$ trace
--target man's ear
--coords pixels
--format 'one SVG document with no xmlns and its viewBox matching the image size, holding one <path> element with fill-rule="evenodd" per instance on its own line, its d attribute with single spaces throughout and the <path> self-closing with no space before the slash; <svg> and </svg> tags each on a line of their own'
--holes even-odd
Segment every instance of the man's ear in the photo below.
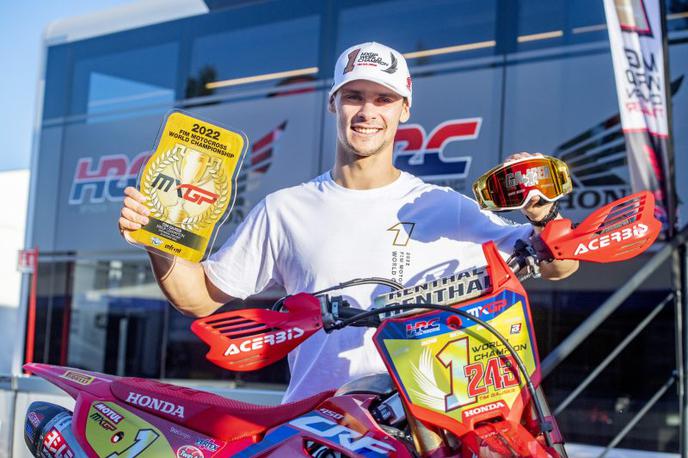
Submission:
<svg viewBox="0 0 688 458">
<path fill-rule="evenodd" d="M 328 106 L 328 111 L 332 113 L 336 113 L 335 104 L 335 99 L 336 93 L 329 97 Z"/>
<path fill-rule="evenodd" d="M 403 102 L 402 112 L 400 118 L 400 123 L 404 123 L 408 121 L 410 117 L 410 108 L 408 102 L 409 101 L 405 98 Z"/>
</svg>

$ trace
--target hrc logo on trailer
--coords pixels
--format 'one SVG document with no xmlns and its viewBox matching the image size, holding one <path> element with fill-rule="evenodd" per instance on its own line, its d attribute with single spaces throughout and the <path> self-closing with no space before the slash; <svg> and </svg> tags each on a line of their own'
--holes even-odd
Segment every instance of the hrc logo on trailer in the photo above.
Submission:
<svg viewBox="0 0 688 458">
<path fill-rule="evenodd" d="M 83 157 L 78 160 L 68 201 L 70 205 L 93 204 L 122 201 L 124 197 L 123 191 L 128 186 L 135 186 L 140 171 L 150 157 L 150 152 L 141 152 L 132 159 L 123 154 L 106 155 L 99 158 Z M 261 178 L 270 168 L 277 144 L 286 128 L 287 121 L 284 121 L 254 143 L 237 178 L 237 197 L 235 211 L 241 220 L 250 207 L 250 203 L 244 197 L 244 193 L 256 188 Z M 178 193 L 184 192 L 180 197 L 195 203 L 211 202 L 219 196 L 191 185 L 181 185 L 176 183 Z M 157 185 L 171 187 L 173 178 L 162 176 L 157 180 Z"/>
<path fill-rule="evenodd" d="M 90 157 L 80 158 L 77 164 L 69 199 L 69 205 L 79 205 L 85 203 L 101 203 L 107 201 L 120 201 L 124 199 L 123 191 L 128 186 L 136 186 L 136 182 L 139 172 L 150 156 L 149 152 L 138 153 L 131 161 L 124 153 L 99 157 L 97 166 L 93 166 L 94 158 Z"/>
<path fill-rule="evenodd" d="M 468 175 L 472 156 L 447 157 L 445 153 L 446 146 L 452 142 L 475 139 L 478 137 L 483 118 L 466 118 L 445 121 L 436 126 L 428 135 L 422 125 L 416 124 L 400 126 L 395 137 L 395 154 L 394 165 L 399 169 L 404 170 L 428 181 L 443 179 L 465 179 Z"/>
</svg>

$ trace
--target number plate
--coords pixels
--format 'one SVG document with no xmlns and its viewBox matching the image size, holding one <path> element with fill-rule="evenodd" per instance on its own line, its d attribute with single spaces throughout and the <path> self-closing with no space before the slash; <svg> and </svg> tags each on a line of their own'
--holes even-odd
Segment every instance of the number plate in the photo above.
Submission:
<svg viewBox="0 0 688 458">
<path fill-rule="evenodd" d="M 401 388 L 402 393 L 410 403 L 464 423 L 470 422 L 471 418 L 485 411 L 501 408 L 507 413 L 518 400 L 525 385 L 513 358 L 501 342 L 485 328 L 473 321 L 448 312 L 437 311 L 402 319 L 391 319 L 383 323 L 376 336 L 378 347 Z M 537 352 L 533 338 L 532 325 L 525 297 L 512 291 L 504 291 L 491 297 L 462 306 L 462 310 L 487 322 L 505 337 L 523 361 L 531 378 L 537 372 Z"/>
</svg>

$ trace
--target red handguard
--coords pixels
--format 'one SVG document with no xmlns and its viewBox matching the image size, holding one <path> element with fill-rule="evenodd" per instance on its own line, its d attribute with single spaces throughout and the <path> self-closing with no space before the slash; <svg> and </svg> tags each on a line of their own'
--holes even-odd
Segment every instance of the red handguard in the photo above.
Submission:
<svg viewBox="0 0 688 458">
<path fill-rule="evenodd" d="M 237 310 L 210 316 L 195 321 L 190 328 L 202 340 L 211 347 L 205 358 L 218 366 L 235 371 L 250 371 L 266 367 L 282 358 L 322 327 L 322 317 L 319 299 L 303 292 L 287 298 L 284 303 L 285 313 L 263 309 L 249 309 Z"/>
<path fill-rule="evenodd" d="M 654 196 L 648 191 L 641 191 L 610 203 L 595 211 L 573 229 L 570 219 L 555 220 L 549 223 L 539 236 L 551 252 L 556 260 L 577 260 L 603 263 L 620 261 L 632 258 L 643 252 L 655 241 L 661 230 L 661 223 L 654 217 L 655 201 Z"/>
</svg>

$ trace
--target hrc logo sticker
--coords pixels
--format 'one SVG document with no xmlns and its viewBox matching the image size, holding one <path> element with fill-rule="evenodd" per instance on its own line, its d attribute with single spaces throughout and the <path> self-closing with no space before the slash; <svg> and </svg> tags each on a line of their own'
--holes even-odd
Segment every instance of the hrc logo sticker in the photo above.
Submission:
<svg viewBox="0 0 688 458">
<path fill-rule="evenodd" d="M 406 324 L 406 337 L 409 338 L 413 337 L 417 337 L 436 331 L 440 329 L 439 318 L 433 318 L 428 320 L 422 320 L 411 322 Z"/>
</svg>

